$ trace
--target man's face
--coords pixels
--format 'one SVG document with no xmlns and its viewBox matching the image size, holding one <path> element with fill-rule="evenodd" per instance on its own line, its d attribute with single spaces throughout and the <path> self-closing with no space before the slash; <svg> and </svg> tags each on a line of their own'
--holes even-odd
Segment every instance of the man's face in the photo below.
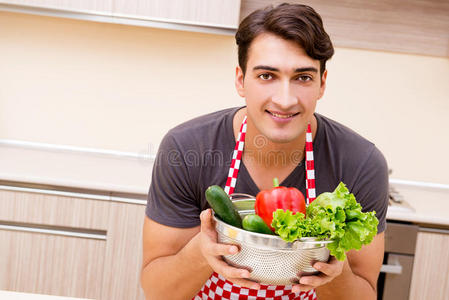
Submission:
<svg viewBox="0 0 449 300">
<path fill-rule="evenodd" d="M 255 128 L 255 134 L 262 134 L 274 143 L 288 143 L 298 138 L 306 129 L 307 125 L 312 119 L 317 100 L 323 95 L 325 87 L 326 72 L 320 77 L 320 62 L 308 56 L 303 49 L 292 41 L 285 40 L 273 34 L 263 33 L 255 38 L 250 46 L 245 77 L 239 66 L 236 71 L 236 87 L 239 95 L 246 98 L 248 122 L 248 126 Z"/>
</svg>

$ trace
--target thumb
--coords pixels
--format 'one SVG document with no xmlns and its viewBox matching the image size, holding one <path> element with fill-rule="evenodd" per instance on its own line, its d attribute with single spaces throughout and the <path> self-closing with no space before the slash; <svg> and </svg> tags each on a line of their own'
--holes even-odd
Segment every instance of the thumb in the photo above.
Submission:
<svg viewBox="0 0 449 300">
<path fill-rule="evenodd" d="M 212 223 L 212 216 L 211 209 L 207 209 L 203 211 L 202 211 L 200 215 L 201 225 L 201 231 L 206 232 L 213 230 Z"/>
</svg>

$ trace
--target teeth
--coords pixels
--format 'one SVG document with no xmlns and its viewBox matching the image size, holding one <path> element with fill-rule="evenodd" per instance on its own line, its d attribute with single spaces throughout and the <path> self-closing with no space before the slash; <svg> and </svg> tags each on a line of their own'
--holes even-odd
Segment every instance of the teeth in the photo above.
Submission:
<svg viewBox="0 0 449 300">
<path fill-rule="evenodd" d="M 288 118 L 293 116 L 295 114 L 286 115 L 282 115 L 271 112 L 270 112 L 273 116 L 281 118 Z"/>
</svg>

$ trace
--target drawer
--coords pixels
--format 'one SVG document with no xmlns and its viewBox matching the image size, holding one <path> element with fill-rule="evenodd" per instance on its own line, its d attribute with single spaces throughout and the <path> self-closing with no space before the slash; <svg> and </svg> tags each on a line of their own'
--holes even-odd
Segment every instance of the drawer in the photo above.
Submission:
<svg viewBox="0 0 449 300">
<path fill-rule="evenodd" d="M 385 252 L 388 252 L 404 254 L 414 255 L 415 251 L 416 243 L 417 236 L 419 227 L 417 225 L 396 223 L 392 222 L 388 222 L 387 227 L 385 233 Z"/>
<path fill-rule="evenodd" d="M 5 222 L 22 223 L 46 225 L 73 228 L 80 228 L 102 230 L 107 230 L 110 202 L 106 201 L 44 194 L 23 192 L 0 190 L 0 223 Z"/>
<path fill-rule="evenodd" d="M 101 294 L 106 246 L 106 241 L 97 239 L 73 237 L 32 232 L 13 231 L 0 229 L 0 280 L 0 290 L 9 290 L 21 292 L 67 296 L 81 298 L 100 299 Z"/>
</svg>

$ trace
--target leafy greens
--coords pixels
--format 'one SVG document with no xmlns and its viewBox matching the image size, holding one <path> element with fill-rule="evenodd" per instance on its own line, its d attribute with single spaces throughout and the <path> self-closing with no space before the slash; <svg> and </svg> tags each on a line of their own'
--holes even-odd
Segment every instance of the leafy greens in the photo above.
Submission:
<svg viewBox="0 0 449 300">
<path fill-rule="evenodd" d="M 364 245 L 369 244 L 377 233 L 378 220 L 375 215 L 375 211 L 363 213 L 361 205 L 356 201 L 355 197 L 346 187 L 341 181 L 332 194 L 328 192 L 320 194 L 306 209 L 306 217 L 301 213 L 294 214 L 290 211 L 285 211 L 281 209 L 276 210 L 273 214 L 272 226 L 277 234 L 285 241 L 292 242 L 302 237 L 315 237 L 319 240 L 329 239 L 334 242 L 326 245 L 331 254 L 339 260 L 344 260 L 346 256 L 345 252 L 354 249 L 358 250 Z"/>
</svg>

